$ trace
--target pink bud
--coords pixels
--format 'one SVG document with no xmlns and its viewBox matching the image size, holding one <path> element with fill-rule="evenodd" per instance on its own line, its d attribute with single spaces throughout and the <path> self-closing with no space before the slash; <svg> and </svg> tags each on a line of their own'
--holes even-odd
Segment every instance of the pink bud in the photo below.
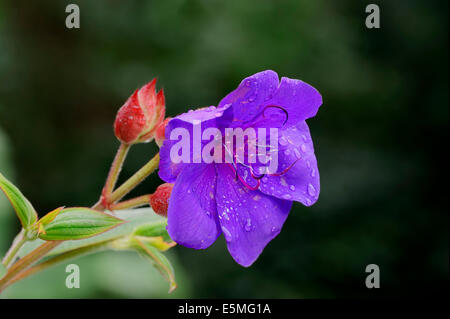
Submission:
<svg viewBox="0 0 450 319">
<path fill-rule="evenodd" d="M 150 82 L 134 92 L 119 110 L 116 116 L 114 127 L 114 131 L 116 136 L 122 143 L 131 144 L 151 141 L 153 137 L 157 126 L 163 121 L 165 114 L 165 100 L 162 88 L 157 94 L 155 88 L 156 78 Z"/>
<path fill-rule="evenodd" d="M 167 125 L 167 124 L 172 118 L 169 117 L 164 120 L 164 121 L 160 123 L 156 129 L 155 134 L 155 141 L 159 147 L 161 147 L 165 138 L 165 129 Z"/>
<path fill-rule="evenodd" d="M 157 187 L 156 191 L 151 195 L 150 196 L 150 204 L 152 208 L 155 212 L 157 214 L 166 217 L 167 215 L 168 207 L 169 203 L 169 199 L 173 188 L 173 184 L 167 183 L 165 183 Z"/>
</svg>

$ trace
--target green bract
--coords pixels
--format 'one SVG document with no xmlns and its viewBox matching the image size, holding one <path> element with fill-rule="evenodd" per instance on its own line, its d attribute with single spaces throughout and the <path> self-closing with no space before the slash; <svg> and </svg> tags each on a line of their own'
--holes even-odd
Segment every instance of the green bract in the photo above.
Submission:
<svg viewBox="0 0 450 319">
<path fill-rule="evenodd" d="M 13 207 L 24 229 L 27 229 L 37 221 L 37 214 L 35 210 L 31 204 L 26 197 L 22 194 L 18 188 L 14 185 L 0 173 L 0 189 L 3 191 Z"/>
</svg>

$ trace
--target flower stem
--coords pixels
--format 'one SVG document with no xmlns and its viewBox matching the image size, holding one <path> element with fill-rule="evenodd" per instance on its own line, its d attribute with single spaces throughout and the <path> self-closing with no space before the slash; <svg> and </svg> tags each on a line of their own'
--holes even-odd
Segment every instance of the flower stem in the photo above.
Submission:
<svg viewBox="0 0 450 319">
<path fill-rule="evenodd" d="M 47 241 L 12 265 L 4 277 L 0 279 L 0 292 L 12 283 L 24 278 L 22 276 L 29 267 L 43 258 L 53 249 L 64 241 Z M 146 164 L 115 191 L 111 193 L 108 199 L 108 203 L 114 203 L 121 199 L 158 168 L 160 158 L 158 153 Z M 122 144 L 118 151 L 111 168 L 105 187 L 107 191 L 110 187 L 114 188 L 115 183 L 130 145 Z M 6 261 L 10 262 L 23 244 L 21 239 L 16 238 L 11 249 L 7 252 Z M 105 209 L 101 199 L 92 208 L 101 211 Z M 30 272 L 27 276 L 47 267 L 38 265 L 38 268 L 28 269 Z"/>
<path fill-rule="evenodd" d="M 101 195 L 109 202 L 109 198 L 115 186 L 118 177 L 122 168 L 125 159 L 130 148 L 130 144 L 126 144 L 122 143 L 119 148 L 113 161 L 103 190 Z"/>
<path fill-rule="evenodd" d="M 49 259 L 22 272 L 17 275 L 4 285 L 0 288 L 0 292 L 7 287 L 18 281 L 19 281 L 38 272 L 46 269 L 52 266 L 71 259 L 103 250 L 107 248 L 111 245 L 112 240 L 109 241 L 98 243 L 72 250 L 62 254 Z"/>
<path fill-rule="evenodd" d="M 113 192 L 109 198 L 110 199 L 110 203 L 114 203 L 121 199 L 138 185 L 146 178 L 158 168 L 159 164 L 160 157 L 158 153 L 146 164 L 125 182 L 118 188 Z"/>
<path fill-rule="evenodd" d="M 61 243 L 63 241 L 47 241 L 36 249 L 34 250 L 11 266 L 8 271 L 6 275 L 0 280 L 0 292 L 4 289 L 13 278 L 25 269 L 43 257 L 50 251 Z"/>
<path fill-rule="evenodd" d="M 27 240 L 24 229 L 22 229 L 16 237 L 13 242 L 13 243 L 6 254 L 2 262 L 7 268 L 13 262 L 17 253 L 23 245 Z"/>
<path fill-rule="evenodd" d="M 116 204 L 111 205 L 111 210 L 117 210 L 128 209 L 142 206 L 147 205 L 149 204 L 150 194 L 146 194 L 148 195 L 143 195 L 132 199 L 120 202 Z"/>
</svg>

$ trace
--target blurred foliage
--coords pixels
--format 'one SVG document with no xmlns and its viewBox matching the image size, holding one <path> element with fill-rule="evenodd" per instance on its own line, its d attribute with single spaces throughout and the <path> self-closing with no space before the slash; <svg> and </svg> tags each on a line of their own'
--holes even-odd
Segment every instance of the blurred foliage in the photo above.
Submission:
<svg viewBox="0 0 450 319">
<path fill-rule="evenodd" d="M 381 9 L 381 30 L 367 29 L 364 24 L 366 3 L 359 1 L 268 1 L 175 0 L 171 1 L 103 0 L 90 1 L 4 0 L 0 2 L 0 138 L 0 169 L 8 178 L 12 178 L 41 213 L 62 205 L 90 205 L 96 201 L 118 143 L 112 135 L 112 123 L 117 110 L 134 89 L 158 75 L 158 86 L 165 89 L 168 115 L 173 116 L 190 108 L 215 104 L 245 77 L 261 70 L 272 69 L 282 76 L 302 79 L 316 87 L 323 95 L 324 104 L 315 118 L 308 121 L 315 144 L 321 176 L 321 196 L 317 204 L 308 209 L 296 203 L 280 235 L 269 245 L 256 263 L 248 270 L 237 265 L 227 253 L 223 238 L 205 252 L 179 247 L 172 249 L 181 296 L 196 297 L 350 297 L 418 296 L 438 294 L 448 286 L 448 69 L 448 1 L 376 1 Z M 83 273 L 81 290 L 64 289 L 64 266 L 53 268 L 10 288 L 4 297 L 167 297 L 165 282 L 153 277 L 151 268 L 143 261 L 126 253 L 104 253 L 77 260 Z M 0 200 L 0 248 L 4 249 L 18 227 L 2 196 Z M 158 149 L 152 144 L 135 146 L 124 169 L 123 179 L 133 173 Z M 81 10 L 81 30 L 66 30 L 64 8 L 69 3 L 78 3 Z M 381 268 L 381 290 L 365 289 L 365 265 L 376 262 Z M 160 182 L 155 176 L 136 189 L 135 195 L 153 191 Z"/>
</svg>

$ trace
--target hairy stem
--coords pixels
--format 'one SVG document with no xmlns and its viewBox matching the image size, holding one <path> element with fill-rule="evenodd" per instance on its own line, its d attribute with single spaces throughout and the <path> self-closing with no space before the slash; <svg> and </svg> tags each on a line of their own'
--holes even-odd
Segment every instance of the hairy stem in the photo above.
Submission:
<svg viewBox="0 0 450 319">
<path fill-rule="evenodd" d="M 17 275 L 2 287 L 0 289 L 4 289 L 9 286 L 16 282 L 26 278 L 38 272 L 46 269 L 52 266 L 71 259 L 85 255 L 93 253 L 106 249 L 110 247 L 112 240 L 100 243 L 94 244 L 76 249 L 72 250 L 49 259 L 37 265 L 33 266 L 22 272 Z"/>
<path fill-rule="evenodd" d="M 125 182 L 111 194 L 110 199 L 110 203 L 114 203 L 121 199 L 138 185 L 146 178 L 158 168 L 159 164 L 160 157 L 158 153 L 146 164 Z"/>
<path fill-rule="evenodd" d="M 142 206 L 147 205 L 149 204 L 150 194 L 146 194 L 148 195 L 143 195 L 132 199 L 120 202 L 116 204 L 111 205 L 111 210 L 120 210 L 134 208 Z"/>
<path fill-rule="evenodd" d="M 130 144 L 126 144 L 122 143 L 117 151 L 116 155 L 112 163 L 104 188 L 102 192 L 102 197 L 104 197 L 107 202 L 110 202 L 109 198 L 115 186 L 118 177 L 122 168 L 125 159 L 130 148 Z"/>
<path fill-rule="evenodd" d="M 19 260 L 9 268 L 8 272 L 0 281 L 0 292 L 12 283 L 26 277 L 27 276 L 22 277 L 21 274 L 26 274 L 27 268 L 36 263 L 43 258 L 53 249 L 62 243 L 64 241 L 48 241 L 43 244 Z M 158 168 L 160 158 L 158 153 L 146 164 L 115 191 L 111 193 L 108 199 L 108 204 L 115 203 L 127 194 Z M 121 145 L 112 165 L 105 187 L 106 190 L 113 189 L 122 165 L 130 145 Z M 35 273 L 40 270 L 45 269 L 47 266 L 36 265 L 37 268 L 30 268 L 28 276 Z M 102 212 L 105 208 L 101 200 L 91 207 Z M 18 247 L 13 249 L 13 251 L 7 253 L 8 260 L 14 257 L 8 257 L 12 254 L 14 256 L 21 247 Z"/>
<path fill-rule="evenodd" d="M 23 245 L 27 240 L 24 229 L 22 229 L 16 237 L 13 242 L 13 243 L 6 254 L 2 262 L 6 267 L 9 267 L 10 265 L 14 260 L 17 253 Z"/>
<path fill-rule="evenodd" d="M 8 271 L 6 275 L 0 280 L 0 292 L 5 288 L 12 279 L 25 269 L 46 255 L 50 251 L 61 243 L 63 241 L 47 241 L 36 249 L 34 250 L 11 266 Z"/>
</svg>

